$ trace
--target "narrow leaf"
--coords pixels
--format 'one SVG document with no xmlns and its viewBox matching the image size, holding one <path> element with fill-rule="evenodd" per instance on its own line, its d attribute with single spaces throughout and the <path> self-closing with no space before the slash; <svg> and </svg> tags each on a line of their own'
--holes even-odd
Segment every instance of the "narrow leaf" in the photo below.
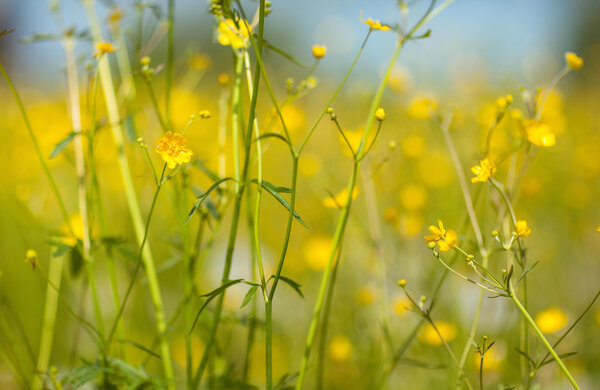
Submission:
<svg viewBox="0 0 600 390">
<path fill-rule="evenodd" d="M 291 210 L 291 207 L 287 201 L 276 191 L 271 187 L 265 185 L 265 181 L 262 182 L 262 187 L 268 192 L 283 206 L 289 211 Z M 310 229 L 310 228 L 306 222 L 300 217 L 298 213 L 294 210 L 293 213 L 294 217 L 303 225 L 307 228 Z M 276 187 L 279 188 L 285 188 L 283 187 Z"/>
<path fill-rule="evenodd" d="M 272 45 L 267 42 L 263 41 L 266 47 L 267 48 L 281 55 L 300 67 L 304 68 L 308 68 L 310 67 L 302 63 L 297 60 L 292 56 L 284 51 Z"/>
<path fill-rule="evenodd" d="M 76 134 L 75 132 L 70 132 L 67 136 L 56 144 L 49 157 L 50 159 L 54 158 L 64 150 L 69 144 L 72 141 Z"/>
<path fill-rule="evenodd" d="M 195 327 L 200 316 L 203 311 L 209 303 L 221 293 L 228 288 L 243 281 L 245 279 L 235 279 L 237 280 L 232 280 L 226 283 L 214 290 L 209 293 L 203 295 L 200 297 L 208 297 L 197 313 L 190 330 L 189 333 L 191 333 Z"/>
<path fill-rule="evenodd" d="M 280 280 L 284 282 L 294 289 L 303 299 L 304 297 L 304 296 L 301 290 L 301 285 L 293 280 L 282 275 L 280 275 Z"/>
<path fill-rule="evenodd" d="M 129 344 L 143 351 L 156 358 L 160 360 L 162 360 L 161 356 L 155 352 L 144 346 L 132 340 L 126 339 L 120 339 L 119 342 Z"/>
<path fill-rule="evenodd" d="M 563 359 L 577 354 L 577 352 L 570 352 L 561 354 L 558 355 L 560 359 Z M 550 357 L 550 358 L 542 363 L 541 363 L 540 367 L 551 363 L 556 360 L 552 357 Z"/>
<path fill-rule="evenodd" d="M 236 180 L 230 177 L 228 177 L 219 180 L 214 183 L 213 184 L 206 192 L 202 194 L 197 197 L 197 200 L 192 208 L 189 213 L 188 216 L 187 221 L 186 219 L 185 224 L 187 224 L 202 203 L 211 192 L 218 188 L 220 184 L 226 181 L 231 180 Z"/>
<path fill-rule="evenodd" d="M 245 307 L 251 300 L 252 298 L 255 294 L 258 288 L 258 286 L 254 285 L 249 289 L 244 298 L 240 307 L 241 308 Z"/>
</svg>

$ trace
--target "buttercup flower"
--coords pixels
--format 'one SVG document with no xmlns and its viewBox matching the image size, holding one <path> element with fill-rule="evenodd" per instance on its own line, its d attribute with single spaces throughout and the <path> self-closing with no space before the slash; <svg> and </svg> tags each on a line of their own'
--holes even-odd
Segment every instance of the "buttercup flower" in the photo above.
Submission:
<svg viewBox="0 0 600 390">
<path fill-rule="evenodd" d="M 472 178 L 471 179 L 472 183 L 485 182 L 492 176 L 496 169 L 494 163 L 487 158 L 481 160 L 480 165 L 472 166 L 471 171 L 477 176 Z"/>
<path fill-rule="evenodd" d="M 96 52 L 92 57 L 97 58 L 103 54 L 107 53 L 111 53 L 115 51 L 115 49 L 111 42 L 100 42 L 95 45 L 97 51 Z"/>
<path fill-rule="evenodd" d="M 583 59 L 572 52 L 566 52 L 565 55 L 565 59 L 567 64 L 569 68 L 573 70 L 577 70 L 581 69 L 584 63 Z"/>
<path fill-rule="evenodd" d="M 326 207 L 331 208 L 341 208 L 345 207 L 347 198 L 348 196 L 348 192 L 346 188 L 344 188 L 334 197 L 328 197 L 323 199 L 323 203 Z M 358 188 L 356 186 L 353 190 L 351 199 L 354 200 L 357 196 L 359 192 Z"/>
<path fill-rule="evenodd" d="M 539 328 L 542 332 L 547 334 L 551 333 L 555 333 L 563 328 L 567 325 L 568 321 L 567 315 L 561 310 L 557 307 L 550 307 L 538 313 L 535 317 L 535 321 Z"/>
<path fill-rule="evenodd" d="M 236 49 L 246 47 L 248 38 L 250 33 L 249 25 L 243 19 L 239 21 L 239 30 L 232 19 L 225 19 L 220 21 L 217 29 L 218 35 L 217 39 L 220 44 L 226 46 L 231 46 Z"/>
<path fill-rule="evenodd" d="M 193 153 L 190 149 L 186 148 L 187 140 L 180 134 L 168 131 L 164 136 L 157 140 L 156 151 L 167 164 L 170 169 L 174 169 L 177 165 L 189 162 Z"/>
<path fill-rule="evenodd" d="M 374 20 L 371 18 L 369 18 L 363 22 L 371 28 L 371 30 L 375 30 L 386 31 L 390 30 L 390 27 L 386 25 L 382 25 L 379 20 L 372 21 Z"/>
<path fill-rule="evenodd" d="M 319 59 L 323 58 L 326 54 L 327 49 L 326 46 L 324 46 L 314 45 L 312 48 L 312 52 L 313 56 L 317 59 Z"/>
<path fill-rule="evenodd" d="M 438 346 L 442 344 L 442 340 L 432 325 L 428 324 L 420 331 L 419 335 L 419 339 L 423 342 L 432 346 Z M 457 331 L 456 325 L 450 322 L 442 321 L 435 321 L 435 326 L 445 341 L 448 342 L 452 341 L 456 337 Z"/>
<path fill-rule="evenodd" d="M 549 126 L 534 119 L 531 119 L 523 122 L 527 136 L 528 141 L 538 146 L 549 147 L 555 145 L 556 141 L 556 137 Z"/>
<path fill-rule="evenodd" d="M 531 228 L 528 226 L 527 221 L 523 220 L 518 220 L 516 223 L 517 232 L 519 236 L 523 237 L 527 237 L 529 236 L 531 232 Z"/>
<path fill-rule="evenodd" d="M 458 241 L 458 237 L 456 231 L 451 229 L 445 230 L 442 221 L 438 220 L 439 228 L 433 225 L 429 226 L 428 231 L 432 234 L 424 237 L 427 244 L 432 243 L 436 243 L 440 251 L 448 251 L 456 245 Z"/>
</svg>

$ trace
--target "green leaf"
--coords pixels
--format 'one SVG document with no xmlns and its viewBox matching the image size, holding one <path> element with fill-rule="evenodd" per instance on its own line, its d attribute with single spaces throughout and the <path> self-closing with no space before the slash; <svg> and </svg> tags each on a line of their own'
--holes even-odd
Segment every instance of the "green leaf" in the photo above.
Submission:
<svg viewBox="0 0 600 390">
<path fill-rule="evenodd" d="M 195 160 L 193 165 L 200 169 L 203 172 L 213 181 L 217 181 L 221 179 L 221 177 L 215 172 L 211 170 L 206 166 L 205 162 L 198 159 L 196 160 Z"/>
<path fill-rule="evenodd" d="M 49 157 L 50 159 L 54 158 L 64 150 L 69 144 L 77 134 L 77 133 L 74 132 L 70 132 L 67 136 L 56 144 Z"/>
<path fill-rule="evenodd" d="M 100 369 L 97 364 L 88 364 L 76 367 L 69 375 L 64 381 L 65 384 L 69 384 L 73 386 L 73 388 L 78 388 L 89 382 L 93 381 L 100 373 Z"/>
<path fill-rule="evenodd" d="M 262 187 L 268 192 L 282 205 L 289 211 L 291 211 L 291 207 L 289 203 L 280 195 L 276 189 L 287 189 L 284 187 L 277 187 L 268 182 L 262 180 Z M 310 227 L 300 216 L 294 209 L 293 213 L 294 217 L 303 225 L 310 230 Z M 253 179 L 252 182 L 258 183 L 257 179 Z M 288 191 L 291 192 L 291 190 Z"/>
<path fill-rule="evenodd" d="M 66 254 L 71 248 L 71 246 L 58 242 L 52 243 L 53 247 L 52 256 L 54 258 L 60 257 Z"/>
<path fill-rule="evenodd" d="M 160 360 L 162 360 L 161 356 L 155 352 L 144 346 L 132 340 L 126 339 L 120 339 L 119 342 L 129 344 L 143 351 L 156 358 Z"/>
<path fill-rule="evenodd" d="M 266 138 L 276 138 L 281 140 L 287 144 L 288 145 L 289 145 L 289 141 L 282 135 L 277 133 L 266 133 L 261 135 L 256 139 L 259 140 Z"/>
<path fill-rule="evenodd" d="M 570 352 L 561 354 L 558 355 L 561 360 L 563 359 L 577 354 L 577 352 Z M 555 361 L 554 357 L 550 357 L 549 359 L 541 363 L 540 366 L 541 367 L 548 364 L 553 363 L 551 362 Z"/>
<path fill-rule="evenodd" d="M 282 275 L 280 275 L 280 280 L 284 282 L 294 289 L 303 299 L 304 297 L 304 296 L 301 290 L 301 285 L 293 280 Z"/>
<path fill-rule="evenodd" d="M 519 279 L 517 282 L 517 284 L 522 280 L 524 276 L 539 264 L 539 261 L 537 261 L 531 265 L 524 270 Z"/>
<path fill-rule="evenodd" d="M 0 32 L 0 38 L 1 38 L 15 31 L 16 29 L 17 28 L 13 28 L 9 30 L 7 29 L 5 29 Z"/>
<path fill-rule="evenodd" d="M 257 285 L 253 285 L 248 291 L 245 296 L 240 307 L 240 309 L 244 307 L 250 302 L 252 298 L 255 294 L 259 286 Z"/>
<path fill-rule="evenodd" d="M 79 275 L 83 267 L 84 261 L 83 257 L 77 245 L 71 247 L 69 260 L 71 276 L 75 277 Z"/>
<path fill-rule="evenodd" d="M 211 192 L 218 188 L 220 184 L 226 181 L 231 180 L 236 180 L 230 177 L 228 177 L 219 180 L 214 183 L 211 186 L 206 192 L 202 194 L 197 197 L 197 200 L 192 208 L 189 213 L 188 216 L 187 221 L 186 219 L 185 224 L 187 224 L 190 220 L 196 211 L 200 206 L 202 203 Z"/>
<path fill-rule="evenodd" d="M 428 29 L 425 33 L 419 36 L 412 37 L 411 39 L 416 40 L 420 39 L 424 39 L 430 37 L 431 33 L 431 29 Z"/>
<path fill-rule="evenodd" d="M 236 284 L 240 283 L 244 281 L 244 279 L 238 279 L 232 280 L 227 282 L 216 289 L 208 293 L 200 296 L 208 298 L 206 300 L 197 313 L 190 330 L 189 333 L 191 333 L 195 327 L 199 319 L 201 314 L 206 307 L 211 301 L 228 288 Z"/>
<path fill-rule="evenodd" d="M 535 361 L 526 353 L 524 351 L 520 351 L 522 350 L 516 348 L 516 351 L 520 354 L 526 357 L 533 367 L 537 366 L 536 365 Z"/>
</svg>

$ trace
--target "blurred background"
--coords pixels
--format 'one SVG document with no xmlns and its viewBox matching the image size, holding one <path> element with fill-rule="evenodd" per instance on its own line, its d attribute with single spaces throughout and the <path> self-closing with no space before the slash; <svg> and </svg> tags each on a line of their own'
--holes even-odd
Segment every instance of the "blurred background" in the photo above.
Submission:
<svg viewBox="0 0 600 390">
<path fill-rule="evenodd" d="M 592 0 L 562 1 L 560 0 L 455 1 L 429 24 L 431 37 L 409 42 L 401 53 L 383 100 L 388 117 L 368 163 L 376 184 L 376 211 L 383 230 L 383 252 L 373 250 L 364 194 L 360 188 L 344 244 L 326 343 L 328 389 L 370 389 L 379 376 L 382 344 L 381 320 L 388 321 L 393 345 L 400 345 L 420 318 L 406 309 L 407 303 L 396 281 L 405 277 L 413 297 L 430 296 L 444 270 L 423 243 L 428 226 L 441 219 L 472 247 L 472 230 L 459 231 L 466 214 L 456 176 L 439 129 L 438 115 L 456 110 L 451 130 L 466 172 L 482 158 L 482 143 L 496 115 L 496 98 L 511 93 L 515 99 L 510 109 L 527 113 L 520 93 L 546 87 L 564 66 L 564 51 L 575 51 L 586 63 L 580 71 L 568 73 L 549 97 L 543 117 L 558 137 L 555 147 L 540 148 L 522 181 L 516 207 L 518 217 L 527 220 L 533 232 L 526 240 L 530 262 L 541 262 L 528 276 L 531 313 L 550 313 L 547 332 L 551 343 L 579 316 L 600 286 L 600 137 L 600 2 Z M 49 239 L 65 234 L 59 212 L 12 97 L 3 80 L 0 84 L 0 166 L 0 298 L 5 319 L 16 314 L 33 349 L 37 352 L 46 286 L 45 279 L 24 264 L 26 250 L 35 248 L 45 269 L 50 258 Z M 312 229 L 295 224 L 284 274 L 303 284 L 304 300 L 284 286 L 275 304 L 275 377 L 297 371 L 320 278 L 339 212 L 323 200 L 345 187 L 352 163 L 329 120 L 323 120 L 301 161 L 298 212 Z M 327 53 L 314 74 L 314 86 L 307 96 L 288 105 L 283 113 L 297 143 L 324 107 L 352 61 L 368 30 L 359 18 L 373 18 L 389 24 L 399 23 L 401 15 L 396 1 L 312 0 L 274 1 L 264 34 L 267 41 L 305 64 L 312 64 L 311 48 L 313 44 L 327 45 Z M 21 94 L 45 156 L 71 131 L 67 109 L 64 53 L 59 41 L 46 39 L 25 44 L 21 41 L 37 34 L 59 34 L 57 25 L 45 2 L 0 0 L 0 29 L 17 27 L 16 31 L 0 40 L 0 58 Z M 190 115 L 207 108 L 214 117 L 194 124 L 188 132 L 189 147 L 209 168 L 217 168 L 216 130 L 220 120 L 218 102 L 225 88 L 216 81 L 219 74 L 233 75 L 231 49 L 216 43 L 214 18 L 203 1 L 177 0 L 175 22 L 175 80 L 172 117 L 175 129 L 181 131 Z M 345 131 L 362 130 L 371 99 L 395 47 L 396 34 L 374 31 L 355 70 L 334 106 Z M 497 341 L 485 367 L 487 388 L 519 385 L 518 313 L 503 299 L 485 299 L 478 341 L 484 334 Z M 389 378 L 389 388 L 455 389 L 456 373 L 440 342 L 425 328 Z M 173 312 L 181 296 L 180 245 L 171 194 L 167 189 L 159 202 L 149 241 L 156 255 L 167 313 Z M 560 352 L 578 351 L 565 361 L 584 389 L 600 388 L 600 312 L 597 303 L 560 346 Z M 99 136 L 96 154 L 103 196 L 111 222 L 111 235 L 125 239 L 124 252 L 135 252 L 134 237 L 117 171 L 116 152 L 108 131 Z M 128 133 L 128 155 L 144 215 L 148 211 L 154 188 L 144 156 L 135 145 L 139 135 L 151 146 L 161 134 L 144 83 L 134 76 L 138 93 L 132 118 L 135 130 Z M 467 339 L 478 296 L 476 287 L 450 276 L 433 314 L 456 353 L 460 354 Z M 156 11 L 145 10 L 140 38 L 134 1 L 117 2 L 125 14 L 122 21 L 131 64 L 139 63 L 138 43 L 156 42 L 145 47 L 155 67 L 165 62 L 164 3 L 156 2 Z M 238 309 L 246 290 L 229 290 L 226 307 L 229 314 L 214 375 L 239 372 L 245 348 L 247 308 Z M 94 360 L 95 347 L 61 306 L 51 362 L 65 375 L 79 362 L 78 357 Z M 264 199 L 261 227 L 267 269 L 272 270 L 282 241 L 287 211 L 271 199 Z M 126 318 L 127 334 L 140 343 L 154 338 L 153 309 L 142 277 Z M 228 231 L 227 221 L 218 232 L 196 283 L 201 294 L 218 286 Z M 73 152 L 69 148 L 49 162 L 70 212 L 77 213 Z M 264 57 L 276 91 L 283 100 L 288 77 L 299 82 L 306 71 L 270 50 Z M 291 168 L 285 148 L 273 142 L 265 151 L 265 179 L 279 185 L 289 185 Z M 490 232 L 495 229 L 494 197 L 485 185 L 470 185 L 471 193 L 479 193 L 477 207 L 486 242 L 493 246 Z M 511 110 L 493 136 L 491 157 L 499 160 L 515 140 L 518 124 Z M 89 297 L 83 295 L 84 275 L 65 270 L 64 294 L 74 307 L 82 307 L 93 318 Z M 81 40 L 76 47 L 83 101 L 87 101 L 93 50 L 92 41 Z M 246 229 L 242 229 L 232 277 L 250 278 L 249 240 Z M 82 32 L 88 27 L 79 1 L 60 1 L 64 24 Z M 263 333 L 259 330 L 252 354 L 251 382 L 262 387 L 264 378 Z M 539 389 L 563 389 L 567 383 L 553 364 L 538 373 Z M 187 330 L 180 321 L 169 336 L 180 376 L 185 362 L 183 336 Z M 0 388 L 19 388 L 6 360 L 0 360 Z M 132 261 L 125 255 L 119 256 L 119 280 L 125 289 Z M 274 114 L 265 93 L 259 107 L 259 122 L 267 124 Z M 211 181 L 199 170 L 190 169 L 191 181 L 199 188 L 207 188 Z M 418 20 L 428 3 L 410 2 L 409 25 Z M 99 253 L 96 269 L 100 285 L 108 287 L 108 275 Z M 136 366 L 145 362 L 145 354 L 132 346 L 128 362 Z M 476 377 L 478 356 L 471 354 L 466 374 Z M 491 268 L 499 272 L 505 263 L 504 254 L 491 258 Z M 100 20 L 108 18 L 111 1 L 98 3 Z M 164 96 L 163 72 L 155 80 L 157 95 Z M 151 360 L 146 366 L 148 373 L 160 372 L 160 363 Z M 499 163 L 498 178 L 505 179 L 509 161 Z M 198 350 L 203 350 L 203 331 L 193 336 Z M 109 293 L 102 299 L 105 311 L 113 314 Z M 244 1 L 248 13 L 252 13 L 257 3 Z M 11 334 L 8 326 L 2 327 L 4 343 Z M 377 272 L 386 269 L 383 285 Z M 24 370 L 31 370 L 31 363 L 23 359 Z"/>
</svg>

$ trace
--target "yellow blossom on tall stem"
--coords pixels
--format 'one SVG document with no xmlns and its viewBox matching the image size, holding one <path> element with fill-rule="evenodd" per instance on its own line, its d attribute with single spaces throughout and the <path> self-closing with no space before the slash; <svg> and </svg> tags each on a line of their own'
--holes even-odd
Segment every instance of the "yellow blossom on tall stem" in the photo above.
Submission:
<svg viewBox="0 0 600 390">
<path fill-rule="evenodd" d="M 556 137 L 549 126 L 546 124 L 538 121 L 534 119 L 528 120 L 523 122 L 527 138 L 529 142 L 538 146 L 549 147 L 555 145 L 556 141 Z"/>
<path fill-rule="evenodd" d="M 565 55 L 565 59 L 568 67 L 573 70 L 578 70 L 582 68 L 584 63 L 583 59 L 576 54 L 572 52 L 566 52 Z"/>
<path fill-rule="evenodd" d="M 369 26 L 371 30 L 388 31 L 390 30 L 390 27 L 386 25 L 382 24 L 381 24 L 379 20 L 375 20 L 375 21 L 371 18 L 369 18 L 363 22 Z"/>
<path fill-rule="evenodd" d="M 157 140 L 156 151 L 167 164 L 170 169 L 174 169 L 177 165 L 189 162 L 193 153 L 190 149 L 186 148 L 187 140 L 180 134 L 167 131 L 164 136 Z"/>
<path fill-rule="evenodd" d="M 312 53 L 314 57 L 314 58 L 319 59 L 323 58 L 326 54 L 327 49 L 326 46 L 314 45 L 312 48 Z"/>
<path fill-rule="evenodd" d="M 480 165 L 476 165 L 471 168 L 471 170 L 476 176 L 471 179 L 472 183 L 482 182 L 486 182 L 490 178 L 491 178 L 496 169 L 495 165 L 492 161 L 487 158 L 480 161 Z"/>
<path fill-rule="evenodd" d="M 531 232 L 531 228 L 528 226 L 527 221 L 523 220 L 518 220 L 516 223 L 517 234 L 522 237 L 527 237 L 529 236 Z"/>
<path fill-rule="evenodd" d="M 107 53 L 111 53 L 115 51 L 115 49 L 111 42 L 100 42 L 95 45 L 96 51 L 94 55 L 92 57 L 97 58 L 103 54 Z"/>
<path fill-rule="evenodd" d="M 438 227 L 433 225 L 429 226 L 428 231 L 432 234 L 430 235 L 424 236 L 427 244 L 433 243 L 437 244 L 439 250 L 443 252 L 448 251 L 456 245 L 458 241 L 458 237 L 456 231 L 450 229 L 446 230 L 443 225 L 442 221 L 438 219 Z"/>
<path fill-rule="evenodd" d="M 239 29 L 232 19 L 224 19 L 220 21 L 217 29 L 218 35 L 217 39 L 220 44 L 226 46 L 231 46 L 236 49 L 240 49 L 247 46 L 248 39 L 251 29 L 246 21 L 242 19 L 239 22 Z"/>
</svg>

